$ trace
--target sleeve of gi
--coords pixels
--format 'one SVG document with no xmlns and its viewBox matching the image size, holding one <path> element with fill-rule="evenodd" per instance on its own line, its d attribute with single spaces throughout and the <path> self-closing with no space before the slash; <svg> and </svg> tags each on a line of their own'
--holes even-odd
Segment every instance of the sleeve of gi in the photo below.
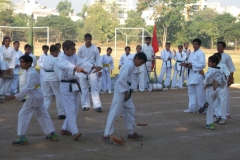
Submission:
<svg viewBox="0 0 240 160">
<path fill-rule="evenodd" d="M 199 52 L 197 56 L 197 60 L 196 58 L 192 63 L 192 67 L 193 71 L 199 71 L 205 68 L 206 64 L 205 59 L 205 54 L 203 52 Z"/>
</svg>

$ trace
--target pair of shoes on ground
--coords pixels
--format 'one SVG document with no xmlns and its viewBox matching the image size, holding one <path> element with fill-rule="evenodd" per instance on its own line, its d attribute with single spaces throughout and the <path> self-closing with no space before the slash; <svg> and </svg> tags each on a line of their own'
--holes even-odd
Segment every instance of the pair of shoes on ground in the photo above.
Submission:
<svg viewBox="0 0 240 160">
<path fill-rule="evenodd" d="M 128 136 L 128 140 L 135 140 L 140 139 L 144 137 L 143 135 L 140 135 L 134 132 L 132 135 L 131 135 L 128 134 L 127 138 Z M 107 143 L 112 144 L 113 144 L 113 141 L 112 141 L 110 136 L 102 136 L 102 140 Z"/>
<path fill-rule="evenodd" d="M 21 137 L 19 137 L 16 141 L 12 142 L 12 145 L 27 145 L 28 143 L 28 141 L 26 137 L 25 138 Z M 58 136 L 55 134 L 50 134 L 46 136 L 45 139 L 48 140 L 54 141 L 58 141 Z"/>
<path fill-rule="evenodd" d="M 207 124 L 206 127 L 207 129 L 214 130 L 215 129 L 214 124 Z"/>
<path fill-rule="evenodd" d="M 66 119 L 66 115 L 60 115 L 59 114 L 58 119 Z"/>
<path fill-rule="evenodd" d="M 218 123 L 222 125 L 225 125 L 226 124 L 226 120 L 221 118 L 217 118 L 217 116 L 214 122 L 214 123 Z"/>
<path fill-rule="evenodd" d="M 102 108 L 100 106 L 99 108 L 95 108 L 95 111 L 100 112 L 102 112 Z M 88 107 L 85 107 L 81 110 L 86 111 L 90 110 L 89 109 Z"/>
<path fill-rule="evenodd" d="M 61 130 L 60 133 L 60 135 L 72 135 L 72 133 L 66 130 Z M 78 140 L 79 137 L 81 137 L 82 133 L 80 133 L 73 135 L 74 139 L 74 140 Z"/>
</svg>

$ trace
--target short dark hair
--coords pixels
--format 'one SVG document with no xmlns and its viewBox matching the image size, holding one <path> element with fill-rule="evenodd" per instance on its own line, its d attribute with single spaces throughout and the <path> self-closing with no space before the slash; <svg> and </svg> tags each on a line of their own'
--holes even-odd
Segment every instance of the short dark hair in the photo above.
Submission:
<svg viewBox="0 0 240 160">
<path fill-rule="evenodd" d="M 55 45 L 51 45 L 50 48 L 50 53 L 53 52 L 58 51 L 60 49 Z"/>
<path fill-rule="evenodd" d="M 183 48 L 183 45 L 178 45 L 178 48 Z"/>
<path fill-rule="evenodd" d="M 220 60 L 219 61 L 219 57 L 214 55 L 215 56 L 211 56 L 208 58 L 212 63 L 216 63 L 216 65 L 218 65 Z"/>
<path fill-rule="evenodd" d="M 142 47 L 141 45 L 137 45 L 136 48 L 137 49 L 139 47 L 143 48 Z"/>
<path fill-rule="evenodd" d="M 171 43 L 170 42 L 166 42 L 166 45 L 171 45 Z"/>
<path fill-rule="evenodd" d="M 24 62 L 29 63 L 30 62 L 31 63 L 29 67 L 32 65 L 33 59 L 31 56 L 27 55 L 24 55 L 20 57 L 19 60 L 21 60 L 21 58 Z"/>
<path fill-rule="evenodd" d="M 61 48 L 61 44 L 60 43 L 57 43 L 54 45 L 58 47 Z"/>
<path fill-rule="evenodd" d="M 127 49 L 131 50 L 130 46 L 127 46 L 126 45 L 125 50 Z"/>
<path fill-rule="evenodd" d="M 8 36 L 6 36 L 3 38 L 2 45 L 4 45 L 4 41 L 7 39 L 9 39 L 11 42 L 11 38 Z"/>
<path fill-rule="evenodd" d="M 145 37 L 145 40 L 149 40 L 153 39 L 149 36 Z"/>
<path fill-rule="evenodd" d="M 201 40 L 197 38 L 193 40 L 192 43 L 197 42 L 201 47 Z"/>
<path fill-rule="evenodd" d="M 43 51 L 45 49 L 49 50 L 49 46 L 47 45 L 43 45 L 42 48 Z"/>
<path fill-rule="evenodd" d="M 29 48 L 32 49 L 31 45 L 27 44 L 24 46 L 24 50 L 25 49 Z"/>
<path fill-rule="evenodd" d="M 92 35 L 90 33 L 86 33 L 84 36 L 84 39 L 88 38 L 92 38 Z"/>
<path fill-rule="evenodd" d="M 222 41 L 218 41 L 217 44 L 217 45 L 222 44 L 223 47 L 226 48 L 226 43 Z"/>
<path fill-rule="evenodd" d="M 221 53 L 214 53 L 213 56 L 218 56 L 219 58 L 220 60 L 222 56 Z"/>
<path fill-rule="evenodd" d="M 64 50 L 65 49 L 70 49 L 73 45 L 75 48 L 76 45 L 73 41 L 69 40 L 67 40 L 62 44 Z"/>
<path fill-rule="evenodd" d="M 113 48 L 109 47 L 108 46 L 107 51 L 110 50 L 112 51 L 112 49 Z"/>
<path fill-rule="evenodd" d="M 13 44 L 14 46 L 16 43 L 20 44 L 20 42 L 18 41 L 14 41 Z"/>
<path fill-rule="evenodd" d="M 138 58 L 139 59 L 144 61 L 145 64 L 147 61 L 147 57 L 145 53 L 141 52 L 140 52 L 138 53 L 134 56 L 134 59 Z"/>
</svg>

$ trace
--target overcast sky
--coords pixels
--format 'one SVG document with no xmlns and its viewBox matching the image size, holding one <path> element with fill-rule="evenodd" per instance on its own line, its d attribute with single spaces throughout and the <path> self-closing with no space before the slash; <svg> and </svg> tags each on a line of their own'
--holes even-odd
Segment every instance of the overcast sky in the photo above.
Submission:
<svg viewBox="0 0 240 160">
<path fill-rule="evenodd" d="M 72 5 L 74 9 L 74 13 L 78 13 L 80 12 L 83 5 L 84 4 L 88 2 L 89 1 L 91 0 L 68 0 L 72 2 Z M 60 0 L 35 0 L 39 2 L 39 4 L 46 6 L 49 8 L 56 8 L 57 5 L 59 1 L 62 1 Z M 225 6 L 228 5 L 234 5 L 240 7 L 240 0 L 208 0 L 208 2 L 219 2 L 223 5 Z M 19 2 L 22 0 L 13 0 L 13 2 Z M 138 0 L 134 0 L 135 5 L 136 4 Z"/>
</svg>

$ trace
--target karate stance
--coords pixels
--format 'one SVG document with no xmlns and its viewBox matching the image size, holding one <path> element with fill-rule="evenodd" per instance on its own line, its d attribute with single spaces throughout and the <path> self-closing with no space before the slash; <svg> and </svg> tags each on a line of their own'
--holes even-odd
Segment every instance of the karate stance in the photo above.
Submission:
<svg viewBox="0 0 240 160">
<path fill-rule="evenodd" d="M 82 89 L 81 99 L 82 109 L 84 111 L 88 111 L 91 106 L 90 102 L 89 89 L 89 85 L 90 83 L 91 91 L 91 95 L 93 103 L 93 108 L 98 112 L 102 112 L 102 105 L 100 99 L 99 93 L 98 78 L 102 76 L 102 72 L 95 72 L 93 71 L 88 74 L 87 75 L 83 73 L 79 73 L 80 84 Z M 84 60 L 92 64 L 92 65 L 101 66 L 102 66 L 101 58 L 97 47 L 91 43 L 92 41 L 92 35 L 87 33 L 84 37 L 85 43 L 86 44 L 82 46 L 78 49 L 78 53 L 77 55 Z"/>
<path fill-rule="evenodd" d="M 19 101 L 23 100 L 27 95 L 28 97 L 26 101 L 20 111 L 18 117 L 18 129 L 17 133 L 19 137 L 18 140 L 15 141 L 11 144 L 16 145 L 23 145 L 28 144 L 28 141 L 26 137 L 26 133 L 28 128 L 28 126 L 33 114 L 34 113 L 43 131 L 46 136 L 46 139 L 57 141 L 59 137 L 55 134 L 55 130 L 51 119 L 47 110 L 44 106 L 43 99 L 43 93 L 41 88 L 40 87 L 40 78 L 38 72 L 32 67 L 33 58 L 27 55 L 23 55 L 25 56 L 20 57 L 20 64 L 21 68 L 26 70 L 26 83 L 20 92 L 14 95 L 8 96 L 6 96 L 5 100 L 8 101 L 15 99 L 15 98 Z"/>
<path fill-rule="evenodd" d="M 131 96 L 131 85 L 133 72 L 135 68 L 136 67 L 140 66 L 146 63 L 147 59 L 146 55 L 141 52 L 136 54 L 133 60 L 129 60 L 125 63 L 121 69 L 114 87 L 114 94 L 110 110 L 108 116 L 104 134 L 102 138 L 102 140 L 106 142 L 107 143 L 112 143 L 110 137 L 114 132 L 114 128 L 113 126 L 116 118 L 122 113 L 124 118 L 125 124 L 128 131 L 128 139 L 136 139 L 143 138 L 143 136 L 136 133 L 134 131 L 135 125 L 136 127 L 135 120 L 135 110 L 133 102 Z"/>
</svg>

